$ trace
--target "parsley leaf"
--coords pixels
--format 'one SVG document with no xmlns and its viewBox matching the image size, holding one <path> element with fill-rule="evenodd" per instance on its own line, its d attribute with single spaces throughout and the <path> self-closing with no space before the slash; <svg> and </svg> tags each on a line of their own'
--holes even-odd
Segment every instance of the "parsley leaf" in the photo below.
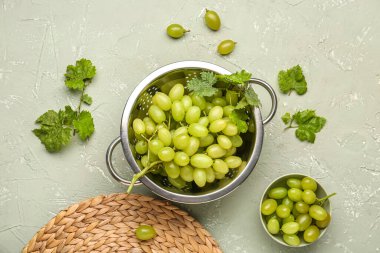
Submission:
<svg viewBox="0 0 380 253">
<path fill-rule="evenodd" d="M 229 116 L 229 117 L 233 123 L 237 126 L 238 130 L 243 133 L 247 132 L 248 128 L 248 125 L 246 121 L 248 118 L 248 116 L 244 109 L 243 111 L 242 109 L 238 110 L 235 109 Z"/>
<path fill-rule="evenodd" d="M 248 104 L 252 106 L 257 106 L 255 107 L 261 106 L 261 103 L 256 92 L 254 91 L 252 87 L 248 87 L 250 88 L 246 89 L 244 96 Z"/>
<path fill-rule="evenodd" d="M 298 65 L 297 65 L 285 71 L 285 70 L 280 71 L 278 75 L 278 81 L 281 92 L 285 93 L 289 93 L 293 90 L 295 90 L 298 95 L 302 95 L 306 93 L 307 89 L 307 83 L 303 74 L 302 68 Z"/>
<path fill-rule="evenodd" d="M 92 96 L 91 98 L 88 94 L 84 94 L 81 99 L 82 101 L 88 105 L 91 105 L 92 103 Z"/>
<path fill-rule="evenodd" d="M 94 131 L 94 126 L 93 119 L 90 112 L 86 111 L 83 111 L 79 114 L 78 119 L 77 119 L 73 121 L 73 125 L 78 132 L 80 137 L 83 141 L 90 137 Z"/>
<path fill-rule="evenodd" d="M 91 61 L 83 58 L 83 59 L 77 61 L 75 66 L 71 65 L 67 66 L 67 69 L 65 75 L 66 78 L 65 83 L 68 88 L 76 90 L 82 90 L 87 86 L 86 82 L 91 80 L 95 75 L 96 74 L 96 70 L 95 66 L 93 66 Z"/>
<path fill-rule="evenodd" d="M 234 74 L 228 75 L 217 75 L 217 78 L 222 81 L 227 83 L 236 84 L 244 84 L 250 81 L 252 74 L 244 70 L 241 70 L 243 71 L 232 73 Z"/>
<path fill-rule="evenodd" d="M 190 91 L 194 92 L 194 94 L 201 96 L 206 96 L 208 97 L 213 95 L 219 90 L 216 88 L 212 86 L 217 82 L 217 79 L 214 73 L 210 72 L 200 72 L 200 77 L 194 78 L 187 83 L 187 89 Z"/>
<path fill-rule="evenodd" d="M 316 115 L 315 110 L 303 110 L 305 111 L 300 111 L 296 113 L 292 116 L 288 112 L 282 116 L 283 123 L 289 126 L 285 129 L 292 128 L 297 128 L 295 134 L 298 139 L 302 141 L 307 141 L 311 143 L 315 143 L 316 133 L 320 132 L 326 123 L 326 119 L 322 117 Z M 296 126 L 292 126 L 293 122 L 297 124 Z"/>
</svg>

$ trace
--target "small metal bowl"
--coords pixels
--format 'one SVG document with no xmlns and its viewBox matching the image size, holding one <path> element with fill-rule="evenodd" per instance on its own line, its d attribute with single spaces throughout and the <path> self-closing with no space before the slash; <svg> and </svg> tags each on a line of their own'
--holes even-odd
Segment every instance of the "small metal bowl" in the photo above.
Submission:
<svg viewBox="0 0 380 253">
<path fill-rule="evenodd" d="M 158 69 L 149 75 L 139 83 L 130 95 L 125 106 L 121 121 L 120 134 L 109 146 L 106 153 L 106 164 L 111 174 L 116 180 L 125 185 L 130 185 L 131 182 L 119 175 L 112 165 L 112 153 L 116 145 L 121 143 L 127 161 L 134 173 L 139 173 L 141 170 L 135 158 L 134 149 L 132 123 L 133 119 L 137 117 L 143 117 L 146 113 L 151 103 L 151 98 L 157 90 L 168 91 L 174 84 L 179 83 L 186 84 L 186 82 L 202 71 L 210 71 L 219 74 L 232 74 L 227 70 L 214 64 L 198 61 L 183 61 L 167 65 Z M 143 184 L 158 195 L 172 201 L 182 203 L 204 203 L 218 199 L 228 194 L 238 187 L 251 173 L 258 160 L 262 147 L 264 132 L 263 125 L 269 122 L 273 117 L 276 111 L 277 105 L 277 100 L 276 95 L 272 87 L 264 81 L 256 78 L 251 78 L 250 83 L 259 85 L 265 88 L 271 96 L 272 102 L 272 108 L 266 119 L 262 120 L 260 109 L 257 107 L 252 108 L 256 130 L 251 139 L 246 140 L 248 144 L 246 150 L 244 159 L 246 159 L 247 163 L 246 167 L 242 170 L 231 180 L 220 183 L 216 188 L 196 193 L 186 193 L 173 189 L 167 189 L 167 187 L 152 180 L 149 176 L 145 176 L 135 183 L 136 186 Z"/>
<path fill-rule="evenodd" d="M 273 181 L 269 185 L 264 192 L 259 207 L 260 219 L 263 227 L 267 234 L 274 240 L 282 245 L 295 248 L 307 246 L 312 244 L 316 242 L 324 235 L 326 231 L 329 226 L 323 229 L 320 229 L 320 234 L 317 240 L 311 243 L 305 242 L 301 237 L 301 244 L 297 246 L 291 246 L 284 242 L 282 238 L 282 234 L 272 235 L 268 230 L 266 224 L 265 216 L 261 212 L 261 205 L 267 198 L 270 189 L 277 187 L 284 187 L 289 188 L 286 184 L 287 179 L 292 178 L 301 179 L 305 177 L 311 177 L 307 175 L 301 174 L 287 174 L 277 178 Z M 317 198 L 322 198 L 328 195 L 319 182 L 313 178 L 317 182 L 317 187 L 316 194 Z M 331 215 L 330 201 L 327 199 L 323 206 L 327 212 Z"/>
</svg>

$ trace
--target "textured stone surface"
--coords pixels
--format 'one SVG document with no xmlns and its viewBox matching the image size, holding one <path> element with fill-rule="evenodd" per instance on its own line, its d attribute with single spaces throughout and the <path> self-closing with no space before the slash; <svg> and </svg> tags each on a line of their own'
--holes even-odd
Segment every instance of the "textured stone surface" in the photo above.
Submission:
<svg viewBox="0 0 380 253">
<path fill-rule="evenodd" d="M 113 181 L 105 167 L 104 155 L 109 142 L 118 135 L 120 118 L 126 100 L 133 89 L 143 78 L 158 67 L 177 61 L 192 59 L 212 62 L 233 71 L 243 68 L 254 73 L 255 77 L 265 79 L 277 89 L 276 77 L 279 70 L 299 64 L 303 67 L 310 89 L 305 96 L 279 95 L 279 108 L 275 119 L 265 127 L 265 139 L 261 157 L 253 173 L 241 187 L 225 198 L 208 204 L 184 207 L 204 224 L 215 237 L 225 252 L 295 252 L 272 241 L 261 228 L 258 209 L 260 195 L 271 180 L 285 173 L 301 172 L 319 179 L 329 192 L 338 192 L 332 201 L 333 221 L 324 238 L 314 245 L 296 252 L 380 252 L 380 103 L 378 97 L 380 93 L 380 2 L 376 0 L 332 0 L 212 1 L 105 1 L 1 0 L 0 5 L 0 198 L 0 253 L 18 252 L 34 233 L 61 209 L 73 203 L 101 194 L 126 191 L 124 187 Z M 76 105 L 79 97 L 67 91 L 63 83 L 65 67 L 81 57 L 92 59 L 98 70 L 96 81 L 87 89 L 95 101 L 90 108 L 95 118 L 96 132 L 89 142 L 84 144 L 76 141 L 59 154 L 48 154 L 31 132 L 36 118 L 47 109 L 60 109 L 66 104 Z M 314 145 L 299 142 L 290 131 L 284 132 L 280 117 L 284 112 L 312 108 L 329 120 L 324 130 L 319 134 Z M 202 17 L 205 6 L 218 11 L 222 20 L 222 29 L 215 33 L 205 28 Z M 165 35 L 165 27 L 175 21 L 192 30 L 182 40 L 172 40 Z M 218 42 L 228 38 L 238 41 L 235 52 L 228 57 L 219 57 L 215 52 Z M 114 156 L 119 167 L 126 167 L 119 149 Z M 269 97 L 261 91 L 265 114 L 268 110 Z M 150 193 L 143 186 L 135 192 Z"/>
</svg>

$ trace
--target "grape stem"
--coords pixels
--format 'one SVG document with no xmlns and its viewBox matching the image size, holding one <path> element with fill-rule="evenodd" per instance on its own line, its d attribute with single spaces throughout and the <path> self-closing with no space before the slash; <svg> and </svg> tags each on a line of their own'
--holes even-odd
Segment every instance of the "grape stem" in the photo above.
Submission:
<svg viewBox="0 0 380 253">
<path fill-rule="evenodd" d="M 162 163 L 162 161 L 157 161 L 150 164 L 150 165 L 146 167 L 138 173 L 136 173 L 133 177 L 131 181 L 131 183 L 128 188 L 127 193 L 130 194 L 134 185 L 138 179 L 142 177 L 148 173 L 150 169 L 151 169 L 158 164 Z"/>
<path fill-rule="evenodd" d="M 318 199 L 316 200 L 316 204 L 317 204 L 321 206 L 323 206 L 326 200 L 327 200 L 331 197 L 335 195 L 336 195 L 336 193 L 332 193 L 332 194 L 326 196 L 320 199 Z"/>
</svg>

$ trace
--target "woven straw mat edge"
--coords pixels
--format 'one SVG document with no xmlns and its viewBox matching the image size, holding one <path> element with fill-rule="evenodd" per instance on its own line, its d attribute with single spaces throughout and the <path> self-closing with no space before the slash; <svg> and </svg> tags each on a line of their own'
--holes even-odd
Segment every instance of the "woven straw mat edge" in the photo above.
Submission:
<svg viewBox="0 0 380 253">
<path fill-rule="evenodd" d="M 98 253 L 116 252 L 121 253 L 140 253 L 144 252 L 155 253 L 178 253 L 182 252 L 213 253 L 222 253 L 217 244 L 207 230 L 198 222 L 186 212 L 166 202 L 142 195 L 134 194 L 113 194 L 106 196 L 99 196 L 73 205 L 59 213 L 37 232 L 21 252 L 26 253 L 43 253 L 85 253 L 89 252 Z M 140 241 L 135 236 L 135 229 L 142 224 L 152 225 L 157 233 L 156 238 L 146 241 Z"/>
</svg>

